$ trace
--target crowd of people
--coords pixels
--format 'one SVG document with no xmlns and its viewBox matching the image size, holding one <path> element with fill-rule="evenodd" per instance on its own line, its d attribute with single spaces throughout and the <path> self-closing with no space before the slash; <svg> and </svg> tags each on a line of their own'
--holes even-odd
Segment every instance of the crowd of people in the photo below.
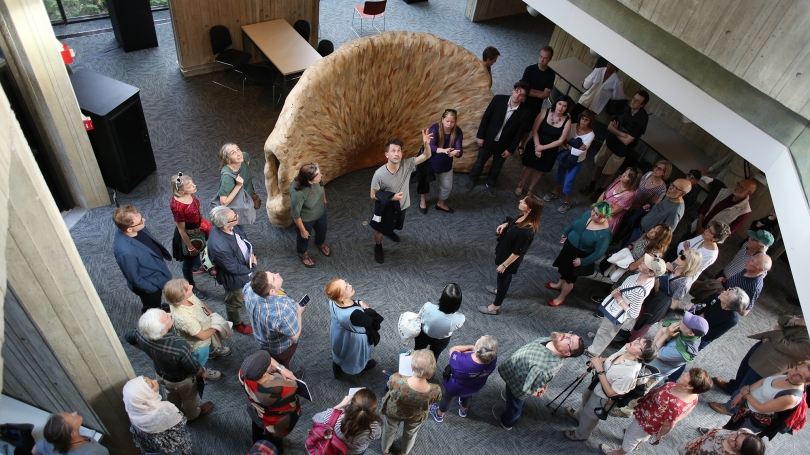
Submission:
<svg viewBox="0 0 810 455">
<path fill-rule="evenodd" d="M 586 338 L 561 330 L 531 341 L 499 361 L 499 341 L 485 333 L 472 345 L 451 346 L 440 383 L 432 382 L 440 355 L 449 347 L 453 333 L 465 323 L 460 285 L 447 283 L 436 303 L 425 302 L 416 318 L 409 372 L 386 372 L 386 392 L 380 399 L 370 388 L 360 389 L 333 407 L 315 414 L 307 446 L 325 443 L 315 428 L 329 427 L 337 438 L 329 442 L 347 454 L 361 454 L 377 439 L 387 455 L 402 425 L 401 453 L 412 453 L 420 427 L 430 418 L 441 424 L 457 401 L 459 418 L 466 417 L 477 394 L 497 369 L 505 385 L 491 413 L 507 432 L 518 423 L 526 399 L 542 396 L 567 359 L 586 355 L 593 383 L 583 392 L 579 406 L 565 408 L 577 427 L 562 434 L 571 441 L 586 441 L 604 416 L 621 411 L 632 418 L 619 448 L 602 445 L 603 453 L 621 455 L 660 441 L 697 406 L 699 396 L 714 387 L 731 395 L 726 403 L 710 403 L 713 410 L 731 417 L 723 428 L 699 428 L 701 436 L 680 445 L 679 454 L 765 454 L 763 438 L 801 428 L 810 380 L 810 339 L 803 316 L 784 315 L 774 330 L 750 336 L 758 341 L 742 359 L 735 379 L 726 380 L 690 366 L 706 346 L 728 332 L 753 309 L 772 263 L 767 253 L 779 236 L 775 215 L 753 222 L 739 251 L 714 279 L 697 279 L 718 258 L 720 246 L 745 223 L 752 210 L 749 197 L 757 189 L 749 166 L 731 159 L 726 165 L 689 171 L 685 178 L 671 180 L 672 164 L 661 159 L 646 173 L 636 166 L 622 166 L 646 130 L 648 93 L 641 89 L 611 116 L 590 183 L 579 190 L 594 202 L 561 232 L 561 248 L 553 264 L 560 278 L 544 286 L 560 293 L 547 304 L 562 307 L 579 278 L 612 282 L 612 290 L 592 296 L 599 324 Z M 222 373 L 205 365 L 232 352 L 222 341 L 234 340 L 234 331 L 255 338 L 261 349 L 244 359 L 238 373 L 252 427 L 253 453 L 283 454 L 285 437 L 299 424 L 303 406 L 296 392 L 305 372 L 289 370 L 302 335 L 307 301 L 296 302 L 282 289 L 283 277 L 260 268 L 247 232 L 261 205 L 250 176 L 249 155 L 230 142 L 220 149 L 220 187 L 208 211 L 202 209 L 191 175 L 172 175 L 170 208 L 176 224 L 171 253 L 147 230 L 145 217 L 132 205 L 115 209 L 114 255 L 130 289 L 142 301 L 142 317 L 124 339 L 152 359 L 156 377 L 139 376 L 126 383 L 123 395 L 135 443 L 144 453 L 193 454 L 186 424 L 211 412 L 215 403 L 199 399 L 204 382 L 218 379 Z M 495 228 L 495 281 L 485 289 L 494 295 L 491 305 L 476 308 L 484 316 L 501 316 L 510 285 L 539 230 L 544 204 L 565 195 L 559 214 L 572 209 L 573 183 L 595 139 L 594 124 L 613 101 L 625 98 L 617 68 L 611 64 L 593 71 L 578 102 L 564 95 L 551 102 L 555 74 L 548 66 L 555 52 L 547 45 L 508 95 L 496 95 L 487 106 L 475 135 L 479 153 L 464 186 L 471 193 L 491 158 L 486 184 L 488 196 L 497 197 L 498 176 L 506 159 L 518 152 L 523 169 L 515 194 L 521 197 L 515 211 Z M 446 109 L 436 123 L 422 131 L 422 149 L 416 157 L 403 159 L 403 141 L 391 138 L 384 149 L 386 163 L 375 171 L 370 187 L 375 262 L 384 263 L 383 235 L 397 243 L 410 203 L 410 183 L 416 183 L 420 212 L 427 215 L 433 182 L 437 181 L 435 211 L 455 213 L 447 203 L 453 187 L 453 159 L 463 157 L 463 133 L 457 125 L 459 111 Z M 385 317 L 363 302 L 345 279 L 335 278 L 323 286 L 331 317 L 330 339 L 334 380 L 375 369 L 374 347 L 380 343 Z M 318 163 L 303 163 L 289 189 L 298 256 L 305 267 L 316 267 L 308 252 L 310 235 L 324 258 L 333 254 L 327 243 L 327 200 Z M 107 454 L 106 448 L 78 434 L 82 416 L 64 413 L 51 416 L 34 453 Z M 676 243 L 672 238 L 689 206 L 696 205 L 698 180 L 719 170 L 707 197 L 699 206 L 695 220 Z M 213 311 L 194 281 L 210 274 L 224 287 L 225 318 Z M 535 194 L 536 184 L 557 165 L 553 191 L 541 197 Z M 482 57 L 488 71 L 501 54 L 489 46 Z M 182 262 L 182 278 L 174 278 L 165 263 L 172 259 Z M 609 346 L 619 350 L 606 358 L 600 357 Z"/>
</svg>

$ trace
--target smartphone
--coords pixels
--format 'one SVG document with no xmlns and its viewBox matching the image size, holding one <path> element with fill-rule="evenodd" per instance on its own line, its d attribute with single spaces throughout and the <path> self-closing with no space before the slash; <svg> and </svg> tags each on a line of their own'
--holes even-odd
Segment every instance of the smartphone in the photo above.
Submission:
<svg viewBox="0 0 810 455">
<path fill-rule="evenodd" d="M 305 307 L 310 301 L 310 297 L 307 295 L 305 295 L 298 303 L 299 306 L 301 307 Z"/>
</svg>

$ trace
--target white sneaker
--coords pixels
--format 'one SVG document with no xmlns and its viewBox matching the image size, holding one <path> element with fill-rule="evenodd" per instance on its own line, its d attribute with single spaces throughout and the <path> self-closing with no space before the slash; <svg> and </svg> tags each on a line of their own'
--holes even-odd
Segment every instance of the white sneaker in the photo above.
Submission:
<svg viewBox="0 0 810 455">
<path fill-rule="evenodd" d="M 227 347 L 212 347 L 209 352 L 209 359 L 213 359 L 217 357 L 222 357 L 227 356 L 231 354 L 231 348 Z"/>
<path fill-rule="evenodd" d="M 207 379 L 210 380 L 214 380 L 212 381 L 219 380 L 221 377 L 221 373 L 220 371 L 206 368 L 207 374 Z"/>
</svg>

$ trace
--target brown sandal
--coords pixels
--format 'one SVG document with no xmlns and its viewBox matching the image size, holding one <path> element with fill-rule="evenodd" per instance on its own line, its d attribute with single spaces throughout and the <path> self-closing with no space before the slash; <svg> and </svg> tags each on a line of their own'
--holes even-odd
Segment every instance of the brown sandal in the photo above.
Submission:
<svg viewBox="0 0 810 455">
<path fill-rule="evenodd" d="M 317 247 L 321 253 L 322 254 L 327 257 L 331 256 L 331 250 L 328 246 L 324 245 L 317 245 Z"/>
<path fill-rule="evenodd" d="M 304 253 L 299 255 L 300 258 L 302 262 L 307 268 L 311 268 L 315 267 L 315 265 L 311 258 L 308 255 L 308 253 Z"/>
</svg>

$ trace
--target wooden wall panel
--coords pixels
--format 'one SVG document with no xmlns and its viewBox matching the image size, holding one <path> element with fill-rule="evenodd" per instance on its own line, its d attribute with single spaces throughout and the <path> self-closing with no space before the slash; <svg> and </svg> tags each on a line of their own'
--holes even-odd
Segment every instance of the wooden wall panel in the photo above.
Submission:
<svg viewBox="0 0 810 455">
<path fill-rule="evenodd" d="M 521 0 L 467 0 L 467 4 L 465 10 L 465 16 L 469 19 L 474 22 L 512 15 L 526 13 L 526 4 Z"/>
<path fill-rule="evenodd" d="M 254 60 L 264 59 L 260 52 L 246 41 L 241 31 L 241 26 L 278 19 L 285 19 L 292 25 L 299 19 L 307 20 L 311 25 L 310 45 L 317 47 L 318 40 L 319 0 L 169 0 L 169 5 L 181 72 L 187 76 L 205 73 L 218 69 L 213 62 L 214 56 L 212 52 L 209 36 L 210 27 L 217 25 L 225 25 L 230 30 L 234 48 L 254 53 Z"/>
<path fill-rule="evenodd" d="M 810 2 L 803 0 L 713 0 L 709 1 L 689 0 L 618 0 L 624 5 L 710 58 L 764 93 L 806 118 L 810 118 L 810 28 L 806 27 L 810 20 Z"/>
</svg>

